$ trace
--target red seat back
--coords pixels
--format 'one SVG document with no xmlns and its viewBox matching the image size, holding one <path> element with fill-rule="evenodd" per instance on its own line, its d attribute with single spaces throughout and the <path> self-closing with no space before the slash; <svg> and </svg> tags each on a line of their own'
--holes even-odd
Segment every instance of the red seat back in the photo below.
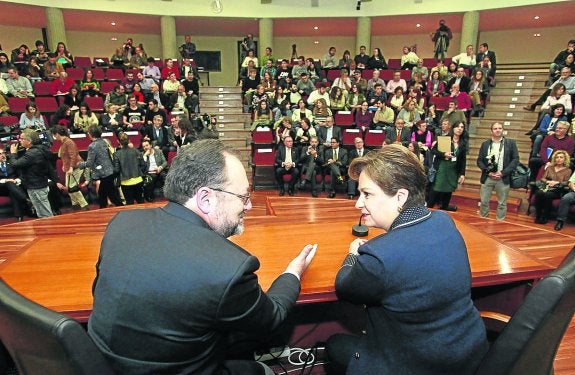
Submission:
<svg viewBox="0 0 575 375">
<path fill-rule="evenodd" d="M 0 124 L 3 126 L 11 126 L 19 123 L 19 120 L 17 116 L 0 116 Z"/>
<path fill-rule="evenodd" d="M 447 109 L 448 108 L 448 104 L 450 100 L 450 97 L 431 97 L 429 101 L 429 105 L 434 104 L 436 108 L 436 110 L 443 111 Z"/>
<path fill-rule="evenodd" d="M 80 56 L 76 56 L 74 59 L 74 65 L 78 68 L 88 69 L 91 68 L 92 64 L 91 59 L 90 57 Z"/>
<path fill-rule="evenodd" d="M 84 78 L 85 73 L 84 69 L 80 68 L 66 68 L 66 73 L 68 74 L 68 78 L 69 78 L 75 81 L 82 81 Z"/>
<path fill-rule="evenodd" d="M 390 59 L 387 61 L 388 65 L 388 69 L 394 70 L 402 68 L 401 67 L 401 60 L 399 59 Z"/>
<path fill-rule="evenodd" d="M 96 97 L 86 97 L 85 96 L 84 101 L 92 111 L 96 112 L 100 112 L 104 111 L 104 102 L 102 97 L 98 96 Z"/>
<path fill-rule="evenodd" d="M 56 112 L 59 106 L 58 103 L 54 97 L 36 97 L 35 102 L 39 111 L 45 113 L 51 113 Z"/>
<path fill-rule="evenodd" d="M 104 81 L 105 79 L 105 74 L 104 69 L 100 68 L 94 68 L 92 71 L 94 76 L 93 77 L 94 80 L 99 81 Z"/>
<path fill-rule="evenodd" d="M 382 144 L 385 138 L 386 134 L 383 130 L 369 130 L 366 132 L 365 139 L 365 146 L 368 147 L 380 147 Z"/>
<path fill-rule="evenodd" d="M 124 72 L 120 69 L 107 69 L 106 72 L 106 79 L 109 81 L 119 81 L 123 80 L 124 76 Z"/>
<path fill-rule="evenodd" d="M 342 141 L 344 146 L 350 146 L 354 145 L 354 141 L 356 137 L 358 137 L 363 138 L 362 133 L 360 129 L 344 129 L 343 135 L 343 139 Z"/>
<path fill-rule="evenodd" d="M 9 97 L 8 100 L 8 104 L 12 113 L 21 113 L 25 112 L 25 108 L 28 103 L 30 102 L 30 98 L 23 98 Z"/>
<path fill-rule="evenodd" d="M 70 134 L 70 138 L 75 142 L 77 146 L 79 151 L 86 151 L 91 142 L 90 138 L 85 134 Z"/>
<path fill-rule="evenodd" d="M 52 82 L 48 81 L 39 81 L 34 84 L 33 88 L 36 95 L 37 96 L 51 96 L 50 87 L 51 89 Z"/>
<path fill-rule="evenodd" d="M 335 124 L 341 127 L 344 127 L 353 125 L 354 121 L 354 119 L 353 114 L 349 111 L 339 111 L 335 114 L 334 118 Z"/>
<path fill-rule="evenodd" d="M 271 144 L 273 141 L 273 131 L 270 129 L 266 129 L 261 127 L 257 127 L 252 133 L 252 139 L 254 144 Z"/>
<path fill-rule="evenodd" d="M 256 166 L 274 166 L 275 162 L 275 150 L 270 147 L 264 148 L 254 148 L 253 153 L 253 164 Z"/>
<path fill-rule="evenodd" d="M 168 152 L 168 159 L 167 161 L 168 165 L 171 165 L 173 160 L 177 155 L 177 152 L 173 151 L 169 151 L 171 152 Z"/>
<path fill-rule="evenodd" d="M 333 82 L 335 79 L 339 77 L 340 71 L 337 69 L 329 69 L 331 70 L 327 70 L 327 79 L 329 82 Z"/>
<path fill-rule="evenodd" d="M 118 86 L 118 82 L 101 82 L 100 87 L 100 92 L 103 94 L 107 94 L 112 91 L 117 84 Z"/>
<path fill-rule="evenodd" d="M 362 78 L 368 80 L 373 78 L 373 69 L 364 69 L 361 74 Z"/>
</svg>

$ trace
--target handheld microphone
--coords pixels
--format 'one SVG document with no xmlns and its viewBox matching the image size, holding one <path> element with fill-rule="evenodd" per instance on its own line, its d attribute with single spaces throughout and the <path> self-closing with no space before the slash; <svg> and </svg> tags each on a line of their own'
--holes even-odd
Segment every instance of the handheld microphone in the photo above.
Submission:
<svg viewBox="0 0 575 375">
<path fill-rule="evenodd" d="M 363 215 L 364 214 L 362 214 L 359 219 L 359 220 L 358 224 L 353 226 L 352 229 L 352 234 L 355 236 L 360 237 L 364 237 L 368 235 L 369 230 L 367 226 L 362 224 L 361 222 Z"/>
</svg>

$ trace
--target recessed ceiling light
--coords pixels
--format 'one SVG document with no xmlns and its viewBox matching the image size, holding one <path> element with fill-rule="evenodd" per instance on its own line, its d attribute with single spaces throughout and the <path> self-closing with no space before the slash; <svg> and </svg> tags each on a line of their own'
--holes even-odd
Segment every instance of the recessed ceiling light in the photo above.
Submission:
<svg viewBox="0 0 575 375">
<path fill-rule="evenodd" d="M 319 44 L 319 41 L 315 40 L 317 41 L 314 41 L 314 44 Z"/>
<path fill-rule="evenodd" d="M 314 26 L 313 28 L 314 30 L 318 30 L 320 28 L 318 26 Z"/>
<path fill-rule="evenodd" d="M 540 18 L 540 16 L 535 16 L 534 18 L 535 20 L 539 20 Z"/>
<path fill-rule="evenodd" d="M 116 22 L 111 22 L 112 27 L 113 26 L 116 26 Z"/>
<path fill-rule="evenodd" d="M 536 37 L 541 37 L 541 34 L 539 33 L 534 33 L 533 36 Z"/>
<path fill-rule="evenodd" d="M 417 29 L 418 28 L 421 27 L 421 24 L 417 23 L 419 24 L 416 24 Z"/>
<path fill-rule="evenodd" d="M 117 37 L 111 37 L 112 42 L 113 41 L 117 41 L 118 40 Z"/>
</svg>

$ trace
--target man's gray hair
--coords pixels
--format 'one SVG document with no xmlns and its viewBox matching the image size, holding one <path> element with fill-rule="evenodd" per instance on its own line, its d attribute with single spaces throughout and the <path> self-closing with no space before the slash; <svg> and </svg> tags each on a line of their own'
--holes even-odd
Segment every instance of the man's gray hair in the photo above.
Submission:
<svg viewBox="0 0 575 375">
<path fill-rule="evenodd" d="M 184 147 L 174 160 L 167 175 L 164 188 L 164 196 L 169 200 L 181 204 L 185 204 L 190 198 L 194 196 L 201 187 L 223 188 L 228 181 L 225 158 L 228 155 L 238 157 L 238 153 L 233 149 L 219 140 L 207 139 L 193 142 L 190 146 Z"/>
</svg>

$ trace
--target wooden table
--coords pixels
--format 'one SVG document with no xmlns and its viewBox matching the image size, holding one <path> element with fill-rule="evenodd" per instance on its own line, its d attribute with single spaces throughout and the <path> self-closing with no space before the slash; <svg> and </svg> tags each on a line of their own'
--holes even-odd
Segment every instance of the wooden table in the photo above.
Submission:
<svg viewBox="0 0 575 375">
<path fill-rule="evenodd" d="M 70 315 L 81 321 L 86 321 L 92 309 L 92 297 L 91 290 L 100 243 L 108 221 L 118 211 L 124 207 L 71 214 L 57 217 L 26 222 L 0 227 L 0 245 L 6 248 L 15 247 L 16 254 L 0 265 L 0 276 L 10 285 L 25 296 L 47 307 Z M 354 208 L 352 201 L 302 198 L 267 198 L 267 214 L 246 217 L 246 232 L 241 236 L 236 236 L 231 239 L 259 258 L 261 265 L 258 275 L 261 286 L 266 289 L 307 243 L 319 243 L 315 259 L 303 278 L 300 303 L 326 302 L 335 300 L 334 285 L 335 276 L 347 252 L 349 243 L 355 238 L 351 233 L 351 226 L 357 223 L 358 213 Z M 550 271 L 552 267 L 488 236 L 462 221 L 456 220 L 457 226 L 462 233 L 468 248 L 474 287 L 503 284 L 523 280 L 536 280 Z M 380 230 L 370 229 L 369 239 L 384 232 Z"/>
</svg>

